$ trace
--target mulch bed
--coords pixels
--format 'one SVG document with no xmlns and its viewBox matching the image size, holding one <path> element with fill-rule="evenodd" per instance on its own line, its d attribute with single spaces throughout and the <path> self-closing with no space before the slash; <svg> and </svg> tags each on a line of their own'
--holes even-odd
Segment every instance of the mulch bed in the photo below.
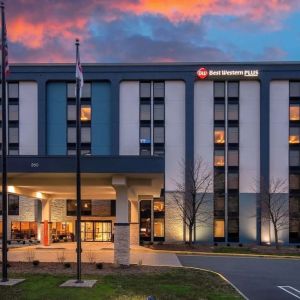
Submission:
<svg viewBox="0 0 300 300">
<path fill-rule="evenodd" d="M 171 268 L 169 267 L 141 266 L 143 265 L 130 265 L 130 267 L 118 267 L 113 264 L 107 263 L 103 263 L 103 269 L 97 269 L 95 263 L 82 263 L 82 274 L 87 275 L 91 275 L 96 274 L 100 275 L 119 274 L 135 274 L 156 273 L 169 272 Z M 70 263 L 70 267 L 66 268 L 62 263 L 48 262 L 40 262 L 38 266 L 34 266 L 32 262 L 10 262 L 9 264 L 10 266 L 8 270 L 9 273 L 19 273 L 42 274 L 53 274 L 51 275 L 60 274 L 76 274 L 76 263 Z"/>
<path fill-rule="evenodd" d="M 219 244 L 218 246 L 208 245 L 194 245 L 190 246 L 185 244 L 154 244 L 152 245 L 145 245 L 145 248 L 156 250 L 182 251 L 203 252 L 214 253 L 218 253 L 219 250 L 221 254 L 222 253 L 230 253 L 230 250 L 232 250 L 232 253 L 245 253 L 254 254 L 287 255 L 291 254 L 300 256 L 300 249 L 295 246 L 283 246 L 279 248 L 281 249 L 276 249 L 275 246 L 270 246 L 248 245 L 244 245 L 240 246 L 231 244 L 229 247 L 225 244 Z"/>
</svg>

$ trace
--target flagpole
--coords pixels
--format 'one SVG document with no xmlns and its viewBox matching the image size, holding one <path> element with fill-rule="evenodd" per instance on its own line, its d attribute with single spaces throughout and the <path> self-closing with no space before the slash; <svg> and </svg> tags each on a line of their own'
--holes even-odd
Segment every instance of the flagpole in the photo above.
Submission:
<svg viewBox="0 0 300 300">
<path fill-rule="evenodd" d="M 81 144 L 81 126 L 80 121 L 81 123 L 80 94 L 80 77 L 79 79 L 76 73 L 76 132 L 76 188 L 77 210 L 77 225 L 76 229 L 77 243 L 77 283 L 81 283 L 81 251 L 82 253 L 81 244 L 81 176 L 80 174 L 81 170 L 80 166 Z M 77 65 L 79 61 L 79 39 L 76 39 L 76 68 L 77 70 Z"/>
<path fill-rule="evenodd" d="M 1 2 L 2 31 L 2 69 L 1 67 L 2 75 L 2 135 L 2 220 L 3 224 L 2 235 L 2 282 L 8 281 L 7 268 L 7 250 L 8 252 L 7 245 L 7 145 L 7 140 L 6 117 L 6 73 L 5 46 L 6 40 L 5 42 L 6 37 L 5 32 L 5 14 L 4 9 L 5 9 L 3 1 Z"/>
</svg>

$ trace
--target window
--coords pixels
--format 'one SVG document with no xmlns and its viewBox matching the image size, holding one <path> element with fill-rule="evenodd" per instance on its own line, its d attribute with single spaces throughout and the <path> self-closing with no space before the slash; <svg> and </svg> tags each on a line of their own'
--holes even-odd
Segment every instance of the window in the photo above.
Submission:
<svg viewBox="0 0 300 300">
<path fill-rule="evenodd" d="M 290 82 L 290 97 L 300 97 L 300 82 Z"/>
<path fill-rule="evenodd" d="M 81 105 L 81 121 L 85 122 L 87 121 L 91 121 L 91 106 L 89 105 Z"/>
<path fill-rule="evenodd" d="M 228 215 L 231 216 L 238 216 L 239 210 L 239 199 L 238 194 L 234 195 L 230 195 L 229 193 L 228 198 Z"/>
<path fill-rule="evenodd" d="M 74 83 L 68 83 L 67 86 L 67 94 L 68 98 L 75 98 L 76 96 L 76 84 Z"/>
<path fill-rule="evenodd" d="M 82 90 L 82 98 L 91 98 L 91 83 L 84 83 Z"/>
<path fill-rule="evenodd" d="M 151 240 L 151 200 L 141 200 L 140 203 L 140 240 L 149 241 Z"/>
<path fill-rule="evenodd" d="M 164 98 L 164 82 L 154 82 L 153 86 L 154 92 L 154 98 Z"/>
<path fill-rule="evenodd" d="M 140 85 L 140 97 L 143 98 L 151 98 L 151 83 L 149 82 L 141 82 Z"/>
<path fill-rule="evenodd" d="M 164 237 L 164 218 L 156 218 L 154 221 L 154 238 L 159 237 Z"/>
<path fill-rule="evenodd" d="M 223 104 L 215 104 L 214 109 L 214 117 L 215 121 L 224 121 L 225 117 L 225 105 Z"/>
<path fill-rule="evenodd" d="M 289 138 L 289 143 L 292 144 L 299 144 L 300 140 L 300 128 L 294 127 L 290 127 Z"/>
<path fill-rule="evenodd" d="M 231 167 L 237 167 L 239 164 L 239 151 L 237 150 L 228 150 L 228 166 Z"/>
<path fill-rule="evenodd" d="M 67 115 L 68 121 L 76 121 L 76 105 L 72 104 L 68 104 L 67 111 Z"/>
<path fill-rule="evenodd" d="M 151 143 L 151 131 L 150 127 L 141 127 L 140 130 L 140 143 Z"/>
<path fill-rule="evenodd" d="M 9 113 L 8 117 L 9 121 L 18 121 L 19 119 L 19 105 L 17 104 L 9 104 Z"/>
<path fill-rule="evenodd" d="M 293 196 L 291 197 L 290 198 L 290 212 L 289 210 L 290 216 L 296 217 L 300 217 L 300 196 Z"/>
<path fill-rule="evenodd" d="M 239 83 L 237 82 L 228 82 L 227 90 L 228 96 L 228 97 L 233 98 L 238 98 L 239 96 Z"/>
<path fill-rule="evenodd" d="M 150 121 L 151 119 L 151 105 L 149 104 L 141 104 L 140 107 L 140 120 L 143 121 Z"/>
<path fill-rule="evenodd" d="M 8 98 L 19 98 L 19 87 L 18 83 L 9 83 L 8 86 Z"/>
<path fill-rule="evenodd" d="M 225 96 L 225 83 L 223 82 L 214 82 L 214 97 L 217 98 L 224 98 Z"/>
<path fill-rule="evenodd" d="M 215 192 L 219 191 L 223 191 L 224 193 L 225 185 L 225 174 L 220 172 L 220 173 L 215 172 L 214 181 L 214 188 Z"/>
<path fill-rule="evenodd" d="M 238 127 L 229 127 L 228 130 L 228 143 L 233 143 L 237 144 L 239 141 L 239 134 Z"/>
<path fill-rule="evenodd" d="M 154 127 L 154 143 L 164 143 L 164 127 Z"/>
<path fill-rule="evenodd" d="M 224 215 L 225 205 L 225 199 L 224 195 L 220 195 L 216 194 L 214 200 L 214 205 L 215 215 L 223 216 Z"/>
<path fill-rule="evenodd" d="M 9 130 L 9 143 L 19 143 L 19 128 L 17 127 L 10 127 Z"/>
<path fill-rule="evenodd" d="M 238 121 L 239 119 L 239 108 L 238 104 L 228 104 L 228 121 Z"/>
<path fill-rule="evenodd" d="M 289 155 L 289 160 L 290 166 L 300 166 L 300 150 L 290 150 Z"/>
<path fill-rule="evenodd" d="M 239 187 L 239 177 L 238 173 L 228 173 L 228 189 L 238 189 Z"/>
<path fill-rule="evenodd" d="M 154 121 L 164 121 L 164 104 L 154 104 Z"/>
<path fill-rule="evenodd" d="M 290 188 L 292 190 L 299 190 L 300 188 L 300 175 L 296 174 L 290 174 L 289 178 Z"/>
<path fill-rule="evenodd" d="M 164 202 L 164 201 L 160 199 L 154 199 L 153 205 L 154 213 L 159 213 L 164 212 L 164 207 L 165 209 Z"/>
<path fill-rule="evenodd" d="M 214 223 L 214 237 L 217 238 L 224 238 L 225 234 L 225 224 L 224 220 L 215 220 Z"/>
<path fill-rule="evenodd" d="M 215 150 L 214 161 L 214 166 L 217 167 L 224 166 L 225 164 L 224 154 L 224 150 Z"/>
<path fill-rule="evenodd" d="M 291 104 L 289 109 L 290 115 L 290 121 L 299 121 L 300 119 L 300 105 L 298 104 Z"/>
<path fill-rule="evenodd" d="M 9 194 L 8 197 L 8 215 L 19 215 L 19 196 L 11 194 Z"/>
<path fill-rule="evenodd" d="M 81 214 L 84 216 L 90 216 L 91 214 L 91 200 L 81 200 Z M 76 200 L 67 200 L 67 216 L 76 216 L 77 212 L 77 205 Z"/>
<path fill-rule="evenodd" d="M 214 142 L 217 144 L 224 144 L 225 142 L 225 132 L 224 127 L 216 127 L 214 131 Z"/>
<path fill-rule="evenodd" d="M 91 143 L 91 128 L 89 127 L 81 127 L 81 143 Z"/>
<path fill-rule="evenodd" d="M 68 143 L 76 143 L 76 127 L 69 127 L 68 130 Z"/>
</svg>

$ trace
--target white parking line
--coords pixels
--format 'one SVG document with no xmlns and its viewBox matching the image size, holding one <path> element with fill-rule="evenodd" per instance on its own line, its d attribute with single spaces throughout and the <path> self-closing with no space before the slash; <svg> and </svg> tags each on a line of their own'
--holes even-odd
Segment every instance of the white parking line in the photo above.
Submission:
<svg viewBox="0 0 300 300">
<path fill-rule="evenodd" d="M 300 299 L 300 291 L 293 287 L 289 286 L 279 286 L 277 287 L 292 295 L 298 299 Z"/>
</svg>

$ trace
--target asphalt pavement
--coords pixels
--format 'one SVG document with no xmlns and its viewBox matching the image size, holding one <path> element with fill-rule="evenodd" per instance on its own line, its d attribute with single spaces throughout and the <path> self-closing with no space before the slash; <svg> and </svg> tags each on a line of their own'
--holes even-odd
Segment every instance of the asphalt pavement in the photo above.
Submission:
<svg viewBox="0 0 300 300">
<path fill-rule="evenodd" d="M 280 259 L 253 257 L 212 256 L 198 255 L 178 255 L 179 260 L 183 266 L 196 267 L 212 270 L 221 274 L 234 284 L 249 300 L 285 300 L 300 299 L 300 259 Z"/>
</svg>

